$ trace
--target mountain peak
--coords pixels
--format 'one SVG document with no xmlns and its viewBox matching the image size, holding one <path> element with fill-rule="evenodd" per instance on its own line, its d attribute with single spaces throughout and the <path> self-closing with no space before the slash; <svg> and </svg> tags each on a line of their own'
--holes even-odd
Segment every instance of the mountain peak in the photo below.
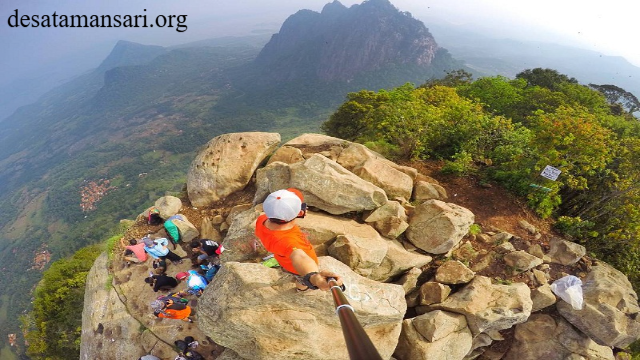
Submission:
<svg viewBox="0 0 640 360">
<path fill-rule="evenodd" d="M 364 72 L 381 69 L 386 66 L 401 65 L 415 65 L 421 67 L 429 67 L 438 49 L 438 45 L 423 23 L 400 11 L 387 0 L 368 0 L 360 4 L 348 8 L 338 1 L 334 1 L 325 5 L 321 13 L 308 10 L 302 10 L 291 16 L 284 22 L 280 30 L 262 50 L 255 61 L 273 78 L 286 81 L 307 78 L 329 81 L 336 80 L 347 81 Z"/>
<path fill-rule="evenodd" d="M 119 40 L 114 47 L 111 52 L 103 61 L 98 68 L 98 71 L 104 72 L 119 66 L 127 66 L 144 64 L 152 60 L 159 55 L 165 52 L 165 48 L 161 46 L 145 45 L 124 40 Z"/>
</svg>

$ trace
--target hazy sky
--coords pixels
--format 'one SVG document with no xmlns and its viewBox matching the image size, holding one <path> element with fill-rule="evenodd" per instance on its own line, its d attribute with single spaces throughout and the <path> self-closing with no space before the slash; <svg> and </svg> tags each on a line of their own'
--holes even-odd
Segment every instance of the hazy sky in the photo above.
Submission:
<svg viewBox="0 0 640 360">
<path fill-rule="evenodd" d="M 81 56 L 96 67 L 118 38 L 148 44 L 171 45 L 226 35 L 245 35 L 252 30 L 277 28 L 287 16 L 300 9 L 306 8 L 319 11 L 327 1 L 323 0 L 147 0 L 0 0 L 0 80 L 30 73 L 39 65 L 74 54 Z M 584 0 L 390 0 L 400 11 L 409 11 L 429 27 L 429 21 L 438 21 L 477 27 L 480 31 L 503 37 L 569 43 L 609 55 L 620 55 L 640 67 L 640 47 L 635 37 L 640 34 L 640 21 L 635 19 L 640 13 L 640 2 L 625 0 L 592 1 Z M 10 27 L 7 22 L 17 8 L 19 16 L 60 14 L 73 15 L 113 14 L 146 15 L 150 23 L 158 15 L 188 15 L 185 24 L 189 27 L 183 32 L 178 32 L 173 28 L 38 28 Z M 361 1 L 343 0 L 343 4 L 349 6 Z"/>
</svg>

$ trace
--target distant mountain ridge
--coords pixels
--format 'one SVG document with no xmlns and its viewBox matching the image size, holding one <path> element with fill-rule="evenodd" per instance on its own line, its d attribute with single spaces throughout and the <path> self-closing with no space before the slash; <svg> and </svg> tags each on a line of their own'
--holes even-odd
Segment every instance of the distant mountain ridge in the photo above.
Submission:
<svg viewBox="0 0 640 360">
<path fill-rule="evenodd" d="M 640 97 L 640 67 L 635 66 L 622 57 L 604 55 L 596 51 L 563 45 L 542 42 L 518 40 L 506 38 L 496 38 L 482 35 L 468 28 L 434 22 L 430 24 L 430 30 L 438 39 L 439 43 L 446 47 L 455 58 L 462 61 L 479 76 L 503 75 L 512 78 L 521 71 L 538 67 L 554 69 L 571 77 L 575 77 L 581 84 L 614 84 Z"/>
<path fill-rule="evenodd" d="M 320 13 L 309 10 L 302 10 L 291 16 L 284 22 L 279 33 L 273 35 L 271 39 L 257 57 L 255 63 L 264 69 L 276 80 L 316 79 L 326 81 L 347 81 L 364 72 L 378 70 L 390 65 L 406 65 L 429 68 L 438 54 L 443 55 L 435 40 L 423 23 L 415 19 L 409 14 L 398 10 L 387 0 L 368 0 L 359 5 L 354 5 L 349 8 L 337 1 L 327 4 Z"/>
</svg>

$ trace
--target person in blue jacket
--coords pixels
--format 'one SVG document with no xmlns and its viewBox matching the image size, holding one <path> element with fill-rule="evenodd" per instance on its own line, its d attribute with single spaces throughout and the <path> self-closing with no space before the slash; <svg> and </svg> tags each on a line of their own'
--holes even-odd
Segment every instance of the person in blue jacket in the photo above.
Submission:
<svg viewBox="0 0 640 360">
<path fill-rule="evenodd" d="M 187 292 L 196 296 L 200 296 L 207 285 L 206 279 L 195 270 L 190 270 L 187 272 L 181 272 L 176 275 L 176 279 L 179 281 L 186 280 L 188 288 Z"/>
<path fill-rule="evenodd" d="M 181 263 L 182 261 L 180 256 L 170 251 L 167 246 L 169 241 L 165 238 L 161 238 L 153 240 L 149 237 L 144 237 L 143 239 L 144 245 L 145 243 L 144 249 L 149 255 L 155 259 L 168 259 L 174 263 Z"/>
</svg>

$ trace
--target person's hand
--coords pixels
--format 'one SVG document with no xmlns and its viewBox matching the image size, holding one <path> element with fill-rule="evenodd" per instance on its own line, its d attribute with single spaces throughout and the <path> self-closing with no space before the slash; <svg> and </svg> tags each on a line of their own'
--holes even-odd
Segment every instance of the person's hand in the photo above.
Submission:
<svg viewBox="0 0 640 360">
<path fill-rule="evenodd" d="M 329 271 L 324 270 L 310 277 L 310 282 L 315 286 L 324 291 L 330 290 L 331 286 L 328 281 L 328 278 L 334 278 L 339 286 L 342 286 L 343 284 L 342 278 L 339 275 Z"/>
</svg>

